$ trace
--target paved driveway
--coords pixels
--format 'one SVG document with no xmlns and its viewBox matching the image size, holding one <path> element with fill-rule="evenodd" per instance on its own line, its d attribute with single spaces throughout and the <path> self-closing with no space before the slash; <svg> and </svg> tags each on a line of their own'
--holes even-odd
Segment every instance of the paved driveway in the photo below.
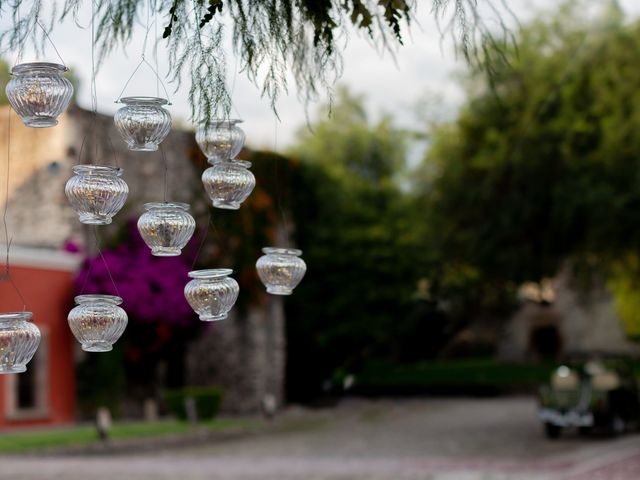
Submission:
<svg viewBox="0 0 640 480">
<path fill-rule="evenodd" d="M 362 401 L 349 399 L 333 410 L 309 411 L 292 409 L 267 433 L 184 449 L 114 456 L 0 458 L 0 479 L 95 480 L 119 479 L 136 480 L 404 480 L 501 480 L 506 479 L 535 480 L 640 480 L 640 436 L 628 435 L 614 439 L 584 438 L 571 434 L 555 442 L 544 439 L 535 416 L 535 401 L 519 397 L 490 399 L 442 399 Z"/>
</svg>

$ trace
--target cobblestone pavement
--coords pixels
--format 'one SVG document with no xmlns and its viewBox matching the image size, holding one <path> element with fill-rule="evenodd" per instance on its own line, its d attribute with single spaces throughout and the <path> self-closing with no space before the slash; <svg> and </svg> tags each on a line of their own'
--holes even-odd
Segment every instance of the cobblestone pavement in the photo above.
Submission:
<svg viewBox="0 0 640 480">
<path fill-rule="evenodd" d="M 334 409 L 311 411 L 291 408 L 268 432 L 191 448 L 113 456 L 51 457 L 0 457 L 0 479 L 23 480 L 105 480 L 109 479 L 148 480 L 475 480 L 640 480 L 640 435 L 628 435 L 613 439 L 587 438 L 569 434 L 557 441 L 545 440 L 535 416 L 535 402 L 529 398 L 389 400 L 371 401 L 347 400 Z"/>
</svg>

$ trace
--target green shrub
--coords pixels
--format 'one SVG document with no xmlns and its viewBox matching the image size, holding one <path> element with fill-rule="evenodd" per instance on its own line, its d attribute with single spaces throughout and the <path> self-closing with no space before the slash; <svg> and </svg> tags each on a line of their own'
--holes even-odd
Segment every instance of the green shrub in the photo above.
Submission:
<svg viewBox="0 0 640 480">
<path fill-rule="evenodd" d="M 222 397 L 222 389 L 215 387 L 186 387 L 181 389 L 165 391 L 165 400 L 170 411 L 182 420 L 187 420 L 187 413 L 185 405 L 185 399 L 190 397 L 194 399 L 197 415 L 199 420 L 206 420 L 214 418 L 217 415 Z"/>
</svg>

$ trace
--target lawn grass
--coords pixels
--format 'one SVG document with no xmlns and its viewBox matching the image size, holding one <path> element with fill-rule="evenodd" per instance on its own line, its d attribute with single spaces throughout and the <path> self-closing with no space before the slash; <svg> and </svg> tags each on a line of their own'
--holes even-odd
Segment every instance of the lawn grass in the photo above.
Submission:
<svg viewBox="0 0 640 480">
<path fill-rule="evenodd" d="M 91 445 L 99 442 L 96 429 L 93 425 L 79 425 L 73 427 L 53 428 L 14 432 L 7 432 L 0 434 L 0 454 L 23 453 L 43 449 L 59 448 Z M 110 431 L 110 438 L 114 440 L 160 437 L 168 435 L 187 433 L 192 429 L 188 423 L 175 420 L 165 420 L 167 421 L 114 423 Z M 236 428 L 247 427 L 255 422 L 245 419 L 215 419 L 199 424 L 200 428 L 213 431 L 218 431 Z"/>
</svg>

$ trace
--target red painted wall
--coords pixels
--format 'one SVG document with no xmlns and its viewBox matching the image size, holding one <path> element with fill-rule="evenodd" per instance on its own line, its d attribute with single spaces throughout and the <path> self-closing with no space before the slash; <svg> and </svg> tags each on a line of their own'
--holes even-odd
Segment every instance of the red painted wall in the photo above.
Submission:
<svg viewBox="0 0 640 480">
<path fill-rule="evenodd" d="M 30 420 L 8 420 L 5 415 L 6 392 L 5 391 L 6 375 L 0 375 L 0 428 L 8 428 L 32 425 L 58 425 L 74 421 L 76 405 L 75 390 L 75 373 L 73 353 L 73 337 L 68 327 L 67 320 L 68 311 L 72 307 L 73 283 L 73 273 L 68 271 L 14 266 L 10 269 L 12 276 L 27 304 L 27 311 L 33 312 L 33 322 L 40 327 L 46 326 L 48 334 L 47 370 L 48 390 L 47 394 L 49 418 Z M 0 287 L 0 312 L 22 311 L 22 306 L 20 300 L 10 282 L 1 282 Z"/>
</svg>

